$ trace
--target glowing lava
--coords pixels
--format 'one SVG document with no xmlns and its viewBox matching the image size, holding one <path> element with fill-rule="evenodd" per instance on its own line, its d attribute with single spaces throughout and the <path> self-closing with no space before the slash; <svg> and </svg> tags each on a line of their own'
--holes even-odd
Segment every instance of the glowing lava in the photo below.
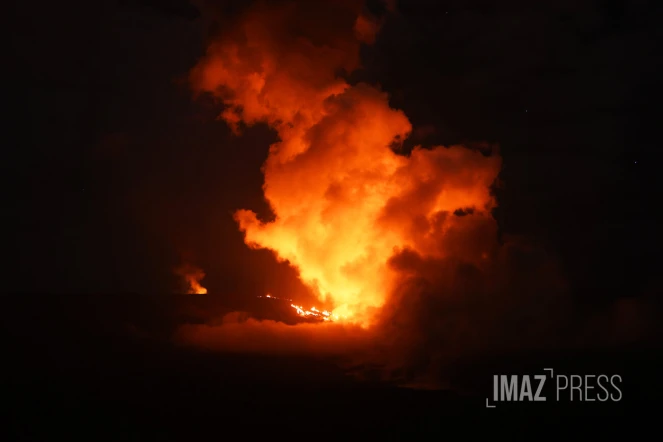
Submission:
<svg viewBox="0 0 663 442">
<path fill-rule="evenodd" d="M 299 306 L 294 304 L 291 299 L 287 299 L 275 297 L 268 294 L 264 297 L 268 298 L 287 301 L 292 303 L 289 305 L 294 309 L 299 316 L 306 318 L 313 318 L 318 319 L 322 321 L 335 321 L 339 319 L 339 316 L 334 314 L 332 312 L 325 310 L 319 310 L 314 306 L 309 310 L 304 309 L 301 305 Z"/>
</svg>

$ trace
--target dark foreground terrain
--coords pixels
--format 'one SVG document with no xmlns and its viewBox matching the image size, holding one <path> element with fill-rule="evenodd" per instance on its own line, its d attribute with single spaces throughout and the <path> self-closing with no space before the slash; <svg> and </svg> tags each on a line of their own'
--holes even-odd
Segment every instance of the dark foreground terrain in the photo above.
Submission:
<svg viewBox="0 0 663 442">
<path fill-rule="evenodd" d="M 462 395 L 449 391 L 422 391 L 354 381 L 330 364 L 309 359 L 210 354 L 171 346 L 166 339 L 174 324 L 187 318 L 186 301 L 165 298 L 79 297 L 69 296 L 6 298 L 2 314 L 6 338 L 2 397 L 9 414 L 11 440 L 131 440 L 164 441 L 214 437 L 219 440 L 242 437 L 251 440 L 268 436 L 298 440 L 331 437 L 380 439 L 400 437 L 410 440 L 422 440 L 444 435 L 457 420 L 454 415 L 467 414 L 475 418 L 467 421 L 465 430 L 491 430 L 491 425 L 478 425 L 476 418 L 530 415 L 552 417 L 583 414 L 621 416 L 612 423 L 626 423 L 621 418 L 654 411 L 662 390 L 658 378 L 661 366 L 652 350 L 590 354 L 522 356 L 505 361 L 477 363 L 459 370 L 485 394 Z M 491 394 L 491 375 L 507 369 L 539 374 L 546 365 L 571 373 L 619 373 L 623 378 L 621 402 L 510 404 L 487 410 L 485 398 Z M 135 324 L 150 332 L 151 337 L 137 333 Z M 548 396 L 554 397 L 554 390 L 548 390 Z M 218 313 L 209 305 L 210 314 Z"/>
</svg>

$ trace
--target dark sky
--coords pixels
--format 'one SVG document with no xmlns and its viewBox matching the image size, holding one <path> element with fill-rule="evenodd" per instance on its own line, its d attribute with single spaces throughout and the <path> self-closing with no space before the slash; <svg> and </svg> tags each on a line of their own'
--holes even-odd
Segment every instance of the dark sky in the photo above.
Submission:
<svg viewBox="0 0 663 442">
<path fill-rule="evenodd" d="M 147 0 L 74 2 L 18 1 L 11 9 L 13 19 L 10 106 L 13 116 L 3 163 L 10 181 L 4 215 L 10 220 L 8 255 L 10 266 L 2 290 L 69 292 L 172 292 L 178 285 L 171 269 L 185 259 L 206 269 L 205 285 L 214 293 L 261 294 L 270 289 L 296 290 L 292 271 L 275 263 L 268 251 L 248 251 L 230 214 L 237 208 L 250 208 L 265 214 L 260 168 L 274 135 L 265 128 L 255 128 L 236 139 L 223 122 L 214 120 L 219 110 L 210 101 L 194 100 L 184 78 L 204 51 L 205 21 L 187 1 L 152 2 Z M 657 255 L 656 176 L 660 93 L 658 87 L 660 1 L 606 1 L 504 2 L 412 0 L 399 5 L 399 15 L 387 21 L 375 46 L 363 50 L 365 69 L 350 78 L 379 84 L 392 95 L 393 106 L 403 109 L 416 127 L 413 143 L 436 144 L 489 141 L 501 145 L 506 186 L 496 215 L 504 232 L 534 234 L 558 255 L 578 295 L 589 301 L 633 295 L 645 289 Z"/>
</svg>

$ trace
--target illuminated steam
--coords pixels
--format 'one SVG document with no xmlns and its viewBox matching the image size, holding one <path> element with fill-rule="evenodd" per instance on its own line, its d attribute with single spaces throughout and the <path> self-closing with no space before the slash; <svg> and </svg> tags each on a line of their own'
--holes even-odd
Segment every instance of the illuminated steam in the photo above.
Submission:
<svg viewBox="0 0 663 442">
<path fill-rule="evenodd" d="M 397 277 L 387 262 L 399 250 L 410 249 L 427 256 L 442 257 L 455 252 L 444 248 L 447 236 L 477 223 L 477 219 L 488 219 L 495 202 L 489 190 L 500 169 L 500 158 L 496 155 L 488 157 L 460 146 L 415 149 L 409 157 L 394 154 L 390 146 L 407 138 L 412 128 L 404 113 L 389 106 L 387 95 L 374 86 L 363 84 L 351 85 L 337 75 L 338 70 L 358 67 L 358 45 L 354 32 L 371 42 L 378 25 L 363 16 L 348 16 L 347 35 L 317 35 L 318 41 L 288 34 L 289 25 L 300 22 L 300 11 L 294 6 L 275 9 L 257 8 L 248 12 L 238 24 L 211 44 L 207 54 L 194 69 L 191 79 L 197 90 L 213 94 L 227 106 L 221 117 L 239 134 L 241 125 L 266 123 L 277 131 L 280 141 L 271 146 L 264 168 L 264 194 L 277 218 L 271 222 L 261 222 L 251 210 L 238 210 L 234 215 L 249 247 L 271 249 L 279 260 L 286 260 L 297 268 L 303 282 L 314 290 L 321 300 L 333 303 L 334 313 L 347 320 L 369 325 L 388 298 Z M 472 210 L 472 217 L 450 216 L 455 210 Z"/>
</svg>

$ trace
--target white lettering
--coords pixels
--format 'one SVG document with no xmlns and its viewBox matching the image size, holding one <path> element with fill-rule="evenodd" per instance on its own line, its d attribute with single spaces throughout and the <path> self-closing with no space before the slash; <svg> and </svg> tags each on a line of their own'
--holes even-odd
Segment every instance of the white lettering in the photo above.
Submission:
<svg viewBox="0 0 663 442">
<path fill-rule="evenodd" d="M 546 401 L 546 397 L 544 397 L 540 396 L 543 386 L 546 380 L 546 376 L 544 375 L 535 375 L 534 378 L 539 381 L 539 383 L 534 397 L 534 401 Z"/>
<path fill-rule="evenodd" d="M 622 394 L 620 389 L 616 386 L 614 382 L 614 378 L 618 378 L 620 383 L 623 381 L 619 375 L 613 375 L 610 380 L 610 381 L 612 385 L 619 393 L 619 399 L 614 399 L 616 398 L 612 395 L 611 394 L 611 399 L 616 402 L 620 401 L 622 397 Z"/>
<path fill-rule="evenodd" d="M 522 382 L 521 387 L 519 400 L 522 401 L 526 397 L 527 397 L 529 401 L 533 401 L 531 385 L 529 375 L 525 375 Z"/>
<path fill-rule="evenodd" d="M 569 385 L 567 376 L 563 375 L 558 375 L 557 378 L 557 401 L 559 401 L 559 394 L 560 390 L 568 388 L 568 384 Z M 563 388 L 562 386 L 560 389 L 560 379 L 564 379 L 565 380 L 565 384 Z"/>
<path fill-rule="evenodd" d="M 510 377 L 505 375 L 501 375 L 501 400 L 510 401 L 517 398 L 517 375 L 511 375 Z"/>
<path fill-rule="evenodd" d="M 599 375 L 597 379 L 597 383 L 600 388 L 605 392 L 605 397 L 603 398 L 602 399 L 600 395 L 597 395 L 598 400 L 602 402 L 603 402 L 607 401 L 609 397 L 609 393 L 607 389 L 602 385 L 601 380 L 603 377 L 607 382 L 608 378 L 606 375 Z"/>
<path fill-rule="evenodd" d="M 591 390 L 595 388 L 592 386 L 590 386 L 589 379 L 597 376 L 593 375 L 586 375 L 585 378 L 585 400 L 588 401 L 594 401 L 597 399 L 591 398 L 590 399 L 589 394 L 588 390 Z"/>
<path fill-rule="evenodd" d="M 498 397 L 499 379 L 498 375 L 494 375 L 493 378 L 493 397 L 494 401 L 498 401 L 499 400 Z"/>
<path fill-rule="evenodd" d="M 580 398 L 579 400 L 582 401 L 583 399 L 581 385 L 582 387 L 582 377 L 578 375 L 571 375 L 570 401 L 573 401 L 573 391 L 576 390 L 579 392 Z M 579 381 L 578 385 L 574 385 L 574 380 L 578 380 Z"/>
</svg>

